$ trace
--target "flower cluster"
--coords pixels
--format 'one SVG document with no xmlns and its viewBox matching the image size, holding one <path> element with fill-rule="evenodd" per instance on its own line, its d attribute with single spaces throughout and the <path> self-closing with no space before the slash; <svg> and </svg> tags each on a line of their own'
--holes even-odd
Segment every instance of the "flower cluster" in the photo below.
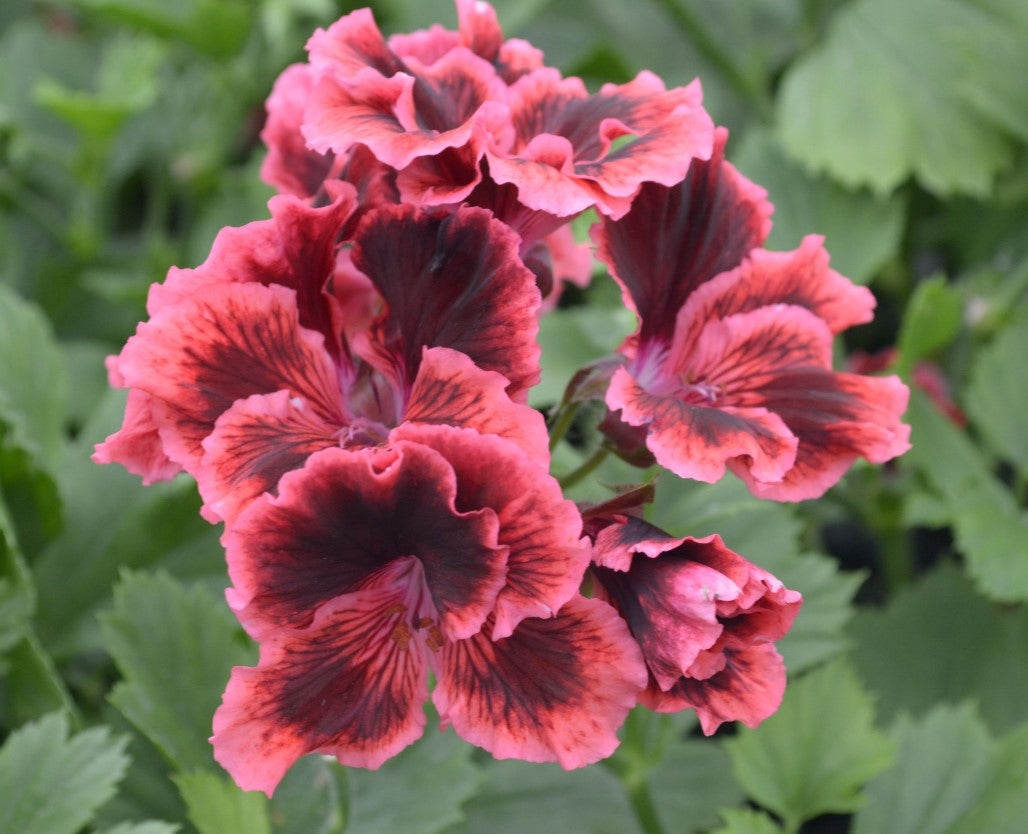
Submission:
<svg viewBox="0 0 1028 834">
<path fill-rule="evenodd" d="M 589 280 L 592 253 L 573 238 L 568 221 L 589 208 L 599 215 L 591 237 L 640 324 L 600 373 L 609 442 L 628 459 L 656 463 L 683 477 L 714 481 L 730 468 L 759 496 L 791 501 L 820 495 L 858 458 L 884 462 L 906 449 L 905 388 L 896 380 L 832 371 L 832 336 L 871 317 L 873 298 L 830 269 L 820 239 L 811 236 L 793 253 L 764 252 L 771 210 L 764 193 L 723 160 L 726 135 L 703 110 L 698 82 L 670 90 L 652 73 L 589 93 L 579 78 L 563 78 L 525 41 L 504 40 L 492 8 L 477 0 L 457 0 L 459 27 L 383 37 L 368 10 L 355 11 L 310 38 L 308 62 L 285 69 L 268 100 L 263 177 L 281 192 L 269 202 L 270 218 L 220 232 L 203 265 L 174 270 L 149 292 L 148 319 L 107 366 L 112 384 L 129 390 L 123 427 L 96 448 L 95 461 L 120 463 L 149 483 L 187 472 L 198 482 L 206 519 L 225 524 L 229 604 L 262 651 L 256 668 L 235 668 L 214 721 L 214 754 L 242 788 L 271 791 L 299 756 L 320 751 L 352 766 L 375 768 L 421 736 L 429 696 L 445 726 L 496 756 L 582 767 L 612 753 L 625 715 L 639 702 L 659 712 L 695 708 L 707 734 L 731 719 L 754 726 L 777 709 L 786 680 L 775 645 L 797 614 L 801 596 L 712 538 L 676 538 L 643 520 L 648 489 L 631 490 L 596 507 L 575 506 L 549 472 L 548 432 L 542 416 L 525 403 L 539 376 L 538 318 L 555 304 L 563 283 Z"/>
</svg>

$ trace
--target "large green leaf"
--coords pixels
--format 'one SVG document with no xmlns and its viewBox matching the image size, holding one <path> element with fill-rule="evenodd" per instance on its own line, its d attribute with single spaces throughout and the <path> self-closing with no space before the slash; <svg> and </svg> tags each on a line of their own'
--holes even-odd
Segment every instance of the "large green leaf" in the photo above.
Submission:
<svg viewBox="0 0 1028 834">
<path fill-rule="evenodd" d="M 373 772 L 357 769 L 348 771 L 350 800 L 346 834 L 435 834 L 464 819 L 462 807 L 476 792 L 482 780 L 481 771 L 471 761 L 472 747 L 451 732 L 442 733 L 433 728 L 428 730 L 426 736 Z"/>
<path fill-rule="evenodd" d="M 685 834 L 689 832 L 706 831 L 717 823 L 719 809 L 736 805 L 742 801 L 742 791 L 733 778 L 729 758 L 720 744 L 710 739 L 678 741 L 671 745 L 667 753 L 649 774 L 648 782 L 654 805 L 665 830 Z"/>
<path fill-rule="evenodd" d="M 564 772 L 555 764 L 539 764 L 508 760 L 491 763 L 485 769 L 488 779 L 478 794 L 464 806 L 465 822 L 446 830 L 446 834 L 476 834 L 487 831 L 491 834 L 522 834 L 527 831 L 566 832 L 588 832 L 592 834 L 642 834 L 620 782 L 605 768 L 597 766 Z"/>
<path fill-rule="evenodd" d="M 961 816 L 948 834 L 976 834 L 987 831 L 991 834 L 1020 834 L 1023 830 L 1024 822 L 1028 815 L 1028 723 L 1009 736 L 1002 740 L 987 765 L 985 776 L 986 785 L 978 802 Z"/>
<path fill-rule="evenodd" d="M 14 529 L 3 502 L 3 495 L 0 491 L 0 654 L 10 648 L 22 639 L 28 628 L 35 605 L 34 589 L 29 571 L 17 543 Z"/>
<path fill-rule="evenodd" d="M 858 283 L 867 283 L 882 265 L 895 256 L 899 247 L 905 216 L 905 202 L 898 194 L 887 199 L 862 191 L 850 191 L 823 177 L 812 176 L 785 156 L 773 134 L 763 129 L 747 131 L 730 157 L 740 171 L 767 189 L 769 198 L 774 205 L 773 228 L 766 244 L 769 249 L 784 250 L 797 248 L 805 235 L 814 233 L 826 236 L 825 245 L 831 256 L 832 267 Z"/>
<path fill-rule="evenodd" d="M 897 592 L 883 610 L 865 609 L 858 612 L 848 629 L 855 641 L 854 664 L 878 699 L 879 708 L 885 721 L 904 710 L 920 715 L 940 702 L 956 703 L 975 698 L 985 719 L 995 731 L 1009 729 L 1028 718 L 1023 695 L 1028 689 L 1028 613 L 1023 606 L 1011 608 L 994 605 L 981 597 L 957 567 L 945 564 L 913 586 Z"/>
<path fill-rule="evenodd" d="M 948 284 L 942 275 L 918 283 L 907 305 L 897 342 L 900 363 L 899 372 L 907 374 L 918 360 L 925 358 L 947 345 L 956 337 L 963 319 L 963 300 L 959 291 Z"/>
<path fill-rule="evenodd" d="M 268 810 L 268 799 L 263 793 L 242 791 L 226 777 L 212 772 L 198 771 L 176 775 L 173 779 L 180 791 L 187 806 L 189 818 L 200 834 L 270 834 L 271 828 Z"/>
<path fill-rule="evenodd" d="M 209 739 L 212 718 L 232 666 L 254 662 L 253 647 L 246 645 L 241 631 L 225 603 L 200 586 L 188 590 L 167 575 L 126 574 L 115 590 L 113 609 L 102 616 L 103 639 L 124 678 L 113 690 L 109 700 L 181 770 L 215 769 Z"/>
<path fill-rule="evenodd" d="M 96 808 L 112 796 L 129 762 L 123 751 L 125 739 L 112 739 L 107 728 L 94 728 L 69 737 L 68 721 L 63 713 L 54 713 L 11 734 L 0 750 L 0 831 L 22 834 L 75 834 L 91 819 Z"/>
<path fill-rule="evenodd" d="M 123 391 L 110 391 L 81 430 L 80 437 L 66 448 L 58 478 L 65 520 L 62 534 L 50 543 L 34 565 L 40 596 L 37 625 L 42 641 L 59 660 L 81 651 L 102 649 L 94 614 L 110 601 L 110 590 L 122 568 L 162 567 L 184 577 L 213 577 L 224 585 L 224 556 L 218 541 L 219 530 L 201 519 L 195 484 L 185 477 L 144 488 L 138 478 L 117 465 L 99 466 L 90 460 L 93 444 L 118 428 L 123 414 L 125 398 Z"/>
<path fill-rule="evenodd" d="M 980 108 L 968 104 L 967 84 L 974 84 L 972 58 L 957 46 L 973 41 L 978 56 L 997 71 L 1011 73 L 1011 66 L 1002 62 L 1009 36 L 1009 24 L 998 16 L 965 0 L 855 0 L 836 16 L 827 39 L 789 68 L 778 99 L 779 134 L 789 155 L 812 169 L 824 171 L 848 186 L 867 185 L 884 194 L 912 175 L 935 194 L 967 193 L 982 196 L 989 194 L 995 175 L 1011 162 L 1013 147 L 1005 132 L 1010 120 L 984 119 Z"/>
<path fill-rule="evenodd" d="M 782 551 L 775 555 L 762 559 L 761 566 L 771 572 L 789 588 L 803 593 L 803 605 L 791 629 L 776 645 L 783 657 L 790 674 L 794 675 L 847 650 L 852 642 L 844 630 L 855 611 L 852 602 L 854 596 L 867 577 L 864 571 L 841 572 L 835 560 L 820 554 L 797 554 L 787 551 Z"/>
<path fill-rule="evenodd" d="M 872 702 L 847 662 L 834 661 L 789 684 L 780 710 L 755 730 L 742 729 L 739 736 L 725 742 L 739 781 L 750 797 L 785 820 L 789 829 L 795 830 L 798 823 L 824 813 L 844 813 L 856 810 L 862 803 L 860 787 L 890 764 L 892 746 L 888 738 L 875 728 Z"/>
<path fill-rule="evenodd" d="M 895 834 L 950 834 L 980 832 L 1015 834 L 1023 829 L 1024 816 L 1028 811 L 1028 754 L 1025 749 L 1028 726 L 1001 742 L 994 742 L 972 705 L 957 707 L 939 706 L 918 722 L 902 716 L 892 731 L 898 748 L 895 766 L 872 781 L 867 787 L 868 805 L 858 813 L 854 823 L 854 834 L 874 834 L 885 831 Z"/>
<path fill-rule="evenodd" d="M 782 834 L 782 830 L 770 817 L 763 813 L 747 809 L 727 809 L 721 812 L 721 816 L 725 824 L 713 830 L 711 834 Z"/>
<path fill-rule="evenodd" d="M 291 767 L 277 787 L 269 805 L 269 811 L 275 834 L 332 834 L 341 830 L 344 822 L 344 797 L 340 778 L 341 770 L 337 764 L 317 755 L 310 755 L 302 758 Z"/>
<path fill-rule="evenodd" d="M 656 524 L 674 535 L 698 537 L 719 534 L 728 546 L 749 560 L 763 566 L 766 561 L 776 560 L 783 554 L 798 553 L 801 526 L 791 505 L 754 498 L 741 480 L 729 475 L 713 485 L 686 480 L 665 472 L 659 478 L 656 498 L 650 518 Z"/>
<path fill-rule="evenodd" d="M 123 823 L 111 828 L 102 830 L 97 834 L 175 834 L 181 829 L 178 825 L 161 821 L 153 820 L 137 823 Z"/>
<path fill-rule="evenodd" d="M 1024 362 L 1028 354 L 1028 316 L 1022 316 L 1018 321 L 1003 330 L 990 345 L 977 355 L 965 401 L 968 414 L 996 454 L 1002 459 L 1016 465 L 1024 476 L 1028 478 L 1028 432 L 1024 419 L 1028 411 L 1028 388 L 1025 384 Z"/>
<path fill-rule="evenodd" d="M 18 297 L 5 287 L 0 285 L 0 375 L 0 423 L 8 426 L 5 441 L 23 449 L 46 470 L 52 472 L 57 466 L 64 436 L 66 381 L 63 359 L 46 318 L 36 306 Z"/>
<path fill-rule="evenodd" d="M 907 453 L 906 462 L 924 473 L 931 485 L 945 500 L 951 515 L 958 547 L 968 560 L 968 569 L 981 591 L 996 600 L 1011 602 L 1028 600 L 1028 559 L 1024 558 L 1025 544 L 1028 539 L 1028 513 L 1018 506 L 1012 494 L 987 469 L 981 453 L 965 433 L 957 428 L 918 391 L 913 390 L 908 415 L 912 430 L 912 449 Z"/>
</svg>

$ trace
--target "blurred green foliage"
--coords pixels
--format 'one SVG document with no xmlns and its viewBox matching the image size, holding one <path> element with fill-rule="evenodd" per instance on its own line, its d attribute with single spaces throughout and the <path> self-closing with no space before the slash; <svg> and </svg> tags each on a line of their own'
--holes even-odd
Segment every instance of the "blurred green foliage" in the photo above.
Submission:
<svg viewBox="0 0 1028 834">
<path fill-rule="evenodd" d="M 262 103 L 282 67 L 301 59 L 308 34 L 357 5 L 321 0 L 6 0 L 0 7 L 0 740 L 0 829 L 45 834 L 91 830 L 113 834 L 506 831 L 826 831 L 850 814 L 854 831 L 1022 831 L 1028 785 L 1024 738 L 1028 728 L 1028 389 L 1023 372 L 1028 351 L 1028 12 L 1020 0 L 639 0 L 496 0 L 504 31 L 543 48 L 549 62 L 595 86 L 653 69 L 671 86 L 702 78 L 708 110 L 732 131 L 727 157 L 768 190 L 777 208 L 771 246 L 793 248 L 805 233 L 825 234 L 835 267 L 876 291 L 877 321 L 849 334 L 838 355 L 897 347 L 893 368 L 916 386 L 934 378 L 967 418 L 954 421 L 921 389 L 912 400 L 913 452 L 884 468 L 859 465 L 824 499 L 799 505 L 760 503 L 733 480 L 710 487 L 660 476 L 653 519 L 677 535 L 721 534 L 729 545 L 805 594 L 806 606 L 782 649 L 794 677 L 781 712 L 760 728 L 702 739 L 690 719 L 633 715 L 610 765 L 566 774 L 555 768 L 486 760 L 451 734 L 435 733 L 375 773 L 351 773 L 314 757 L 293 769 L 272 801 L 241 795 L 208 756 L 209 715 L 234 663 L 250 662 L 254 652 L 217 595 L 227 582 L 217 531 L 199 518 L 195 487 L 184 479 L 145 489 L 122 469 L 91 464 L 92 445 L 118 427 L 124 394 L 107 391 L 102 362 L 144 318 L 146 289 L 172 266 L 200 263 L 219 228 L 265 217 L 270 189 L 260 182 Z M 575 369 L 608 353 L 632 327 L 608 278 L 567 299 L 542 325 L 544 377 L 532 404 L 552 406 Z M 456 21 L 448 1 L 382 0 L 373 9 L 387 33 Z M 609 461 L 570 495 L 593 499 L 639 472 Z M 564 473 L 583 461 L 574 441 L 556 449 L 553 468 Z M 596 431 L 586 408 L 570 441 Z"/>
</svg>

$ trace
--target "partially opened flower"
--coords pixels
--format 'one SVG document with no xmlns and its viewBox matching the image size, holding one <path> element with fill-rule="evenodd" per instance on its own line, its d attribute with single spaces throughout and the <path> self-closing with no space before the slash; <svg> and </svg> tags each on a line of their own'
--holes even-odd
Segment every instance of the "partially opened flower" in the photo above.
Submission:
<svg viewBox="0 0 1028 834">
<path fill-rule="evenodd" d="M 673 537 L 637 517 L 621 516 L 595 534 L 593 573 L 602 599 L 608 599 L 623 617 L 641 648 L 649 671 L 649 685 L 640 702 L 659 712 L 673 712 L 688 708 L 696 709 L 703 731 L 709 735 L 723 722 L 738 720 L 752 728 L 776 711 L 780 704 L 786 682 L 784 665 L 773 643 L 785 635 L 798 612 L 802 601 L 799 593 L 785 588 L 776 578 L 727 548 L 717 535 L 699 539 Z"/>
<path fill-rule="evenodd" d="M 906 451 L 909 428 L 900 422 L 909 392 L 899 380 L 832 371 L 832 335 L 872 317 L 873 295 L 831 270 L 820 238 L 811 235 L 793 252 L 769 252 L 758 248 L 768 234 L 770 209 L 762 192 L 722 159 L 726 133 L 722 130 L 711 162 L 694 162 L 684 182 L 671 188 L 646 184 L 625 217 L 593 228 L 599 254 L 621 286 L 625 302 L 639 315 L 639 329 L 619 348 L 627 362 L 613 374 L 605 402 L 625 423 L 646 430 L 646 444 L 658 463 L 681 476 L 713 483 L 730 467 L 758 496 L 790 501 L 816 497 L 836 482 L 858 456 L 880 463 Z"/>
<path fill-rule="evenodd" d="M 647 681 L 640 655 L 623 622 L 606 603 L 579 597 L 577 588 L 590 557 L 578 514 L 553 479 L 513 442 L 467 429 L 408 424 L 394 430 L 387 447 L 320 451 L 282 479 L 277 498 L 266 495 L 251 504 L 229 528 L 224 539 L 233 585 L 228 597 L 245 627 L 262 646 L 257 668 L 236 668 L 214 722 L 214 754 L 244 789 L 272 790 L 297 757 L 315 751 L 336 756 L 343 764 L 375 768 L 422 734 L 428 670 L 438 679 L 433 698 L 444 725 L 498 757 L 557 762 L 570 769 L 607 757 L 617 744 L 616 731 Z"/>
</svg>

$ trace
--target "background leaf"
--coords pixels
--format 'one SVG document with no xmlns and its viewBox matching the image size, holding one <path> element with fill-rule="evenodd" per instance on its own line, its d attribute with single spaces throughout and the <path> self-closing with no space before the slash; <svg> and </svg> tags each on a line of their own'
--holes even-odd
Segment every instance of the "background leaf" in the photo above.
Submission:
<svg viewBox="0 0 1028 834">
<path fill-rule="evenodd" d="M 463 819 L 462 805 L 475 794 L 482 780 L 481 772 L 471 762 L 472 748 L 450 732 L 441 732 L 430 727 L 434 722 L 430 720 L 426 736 L 387 762 L 376 773 L 352 768 L 347 777 L 350 792 L 349 813 L 346 832 L 356 834 L 436 834 Z"/>
<path fill-rule="evenodd" d="M 271 828 L 268 813 L 268 799 L 262 792 L 242 792 L 226 777 L 211 772 L 195 771 L 173 777 L 187 805 L 189 818 L 200 834 L 270 834 Z"/>
<path fill-rule="evenodd" d="M 967 83 L 964 75 L 965 61 L 952 44 L 953 37 L 976 40 L 983 55 L 994 45 L 1003 48 L 1005 24 L 971 3 L 960 0 L 855 0 L 837 14 L 826 41 L 793 65 L 784 79 L 778 106 L 779 134 L 789 155 L 811 169 L 824 171 L 848 186 L 868 186 L 880 193 L 889 193 L 911 174 L 935 194 L 969 193 L 984 197 L 990 192 L 994 176 L 1012 162 L 1012 147 L 1002 128 L 983 118 L 980 110 L 970 107 L 959 85 Z"/>
<path fill-rule="evenodd" d="M 74 834 L 91 819 L 95 809 L 111 797 L 129 762 L 123 751 L 125 739 L 111 739 L 107 728 L 95 728 L 70 736 L 67 719 L 62 713 L 55 713 L 21 728 L 8 738 L 0 751 L 0 830 L 28 834 Z"/>
<path fill-rule="evenodd" d="M 202 587 L 185 588 L 166 575 L 126 574 L 115 589 L 113 609 L 101 617 L 105 642 L 124 678 L 113 690 L 109 700 L 181 770 L 215 769 L 209 738 L 211 721 L 232 666 L 254 663 L 255 655 L 225 604 Z M 215 792 L 205 781 L 196 790 Z"/>
<path fill-rule="evenodd" d="M 740 729 L 739 737 L 725 741 L 738 779 L 749 796 L 782 818 L 794 831 L 799 822 L 830 812 L 838 813 L 856 810 L 864 802 L 859 792 L 862 785 L 889 765 L 892 747 L 887 737 L 875 728 L 872 702 L 849 665 L 840 661 L 833 661 L 790 683 L 779 711 L 754 730 Z"/>
</svg>

